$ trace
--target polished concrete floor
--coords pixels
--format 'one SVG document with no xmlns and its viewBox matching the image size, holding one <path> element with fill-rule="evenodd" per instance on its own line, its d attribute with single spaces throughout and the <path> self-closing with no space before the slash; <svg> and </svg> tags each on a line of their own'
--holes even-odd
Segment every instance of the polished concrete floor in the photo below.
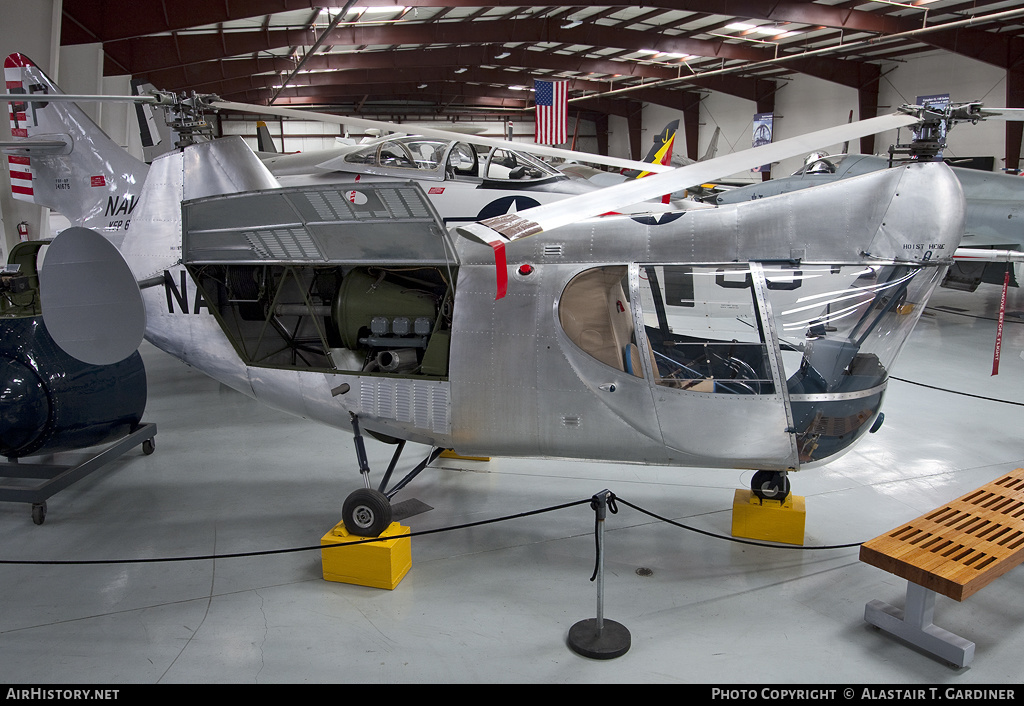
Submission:
<svg viewBox="0 0 1024 706">
<path fill-rule="evenodd" d="M 805 547 L 757 547 L 728 541 L 734 489 L 748 487 L 750 472 L 514 460 L 439 460 L 403 493 L 435 508 L 405 521 L 415 531 L 475 522 L 581 500 L 608 488 L 623 500 L 707 533 L 679 529 L 621 504 L 606 522 L 604 617 L 624 625 L 632 637 L 629 652 L 610 661 L 582 658 L 565 644 L 571 626 L 596 615 L 594 514 L 588 505 L 412 539 L 412 570 L 393 591 L 324 581 L 318 547 L 320 537 L 339 521 L 343 498 L 359 484 L 351 434 L 279 414 L 225 388 L 147 345 L 143 350 L 151 385 L 147 420 L 158 425 L 156 454 L 145 456 L 136 448 L 107 469 L 50 498 L 45 524 L 33 525 L 27 504 L 0 503 L 0 561 L 112 560 L 87 565 L 0 564 L 0 684 L 411 682 L 513 683 L 684 682 L 715 685 L 800 683 L 965 685 L 1021 682 L 1020 655 L 1024 648 L 1024 568 L 1013 571 L 961 604 L 939 596 L 934 622 L 977 643 L 974 662 L 957 670 L 866 625 L 863 606 L 874 598 L 902 607 L 907 582 L 859 561 L 857 548 L 812 549 L 865 541 L 1024 464 L 1024 325 L 1020 316 L 1008 316 L 999 376 L 990 376 L 999 288 L 986 285 L 975 294 L 939 291 L 893 371 L 882 428 L 830 466 L 793 475 L 794 492 L 807 498 Z M 370 462 L 378 475 L 389 459 L 390 448 L 370 441 Z M 1024 292 L 1011 290 L 1010 314 L 1024 311 Z M 117 560 L 212 557 L 176 562 L 124 563 Z"/>
</svg>

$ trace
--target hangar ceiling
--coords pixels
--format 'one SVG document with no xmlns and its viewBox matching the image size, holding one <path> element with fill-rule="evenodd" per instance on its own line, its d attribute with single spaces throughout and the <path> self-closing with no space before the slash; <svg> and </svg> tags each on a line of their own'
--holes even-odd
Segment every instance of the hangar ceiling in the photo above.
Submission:
<svg viewBox="0 0 1024 706">
<path fill-rule="evenodd" d="M 533 78 L 568 80 L 571 113 L 590 118 L 637 115 L 643 102 L 679 109 L 692 121 L 701 96 L 713 90 L 756 101 L 759 111 L 771 110 L 778 85 L 797 74 L 808 75 L 858 89 L 861 118 L 876 114 L 879 77 L 894 64 L 930 52 L 951 52 L 1008 70 L 1007 106 L 1024 106 L 1024 7 L 1004 0 L 914 0 L 863 2 L 856 0 L 644 0 L 643 4 L 597 1 L 578 5 L 520 4 L 506 0 L 353 0 L 316 3 L 302 0 L 63 0 L 62 45 L 102 42 L 106 75 L 134 75 L 164 90 L 213 93 L 229 101 L 303 107 L 393 119 L 507 115 L 531 109 Z"/>
</svg>

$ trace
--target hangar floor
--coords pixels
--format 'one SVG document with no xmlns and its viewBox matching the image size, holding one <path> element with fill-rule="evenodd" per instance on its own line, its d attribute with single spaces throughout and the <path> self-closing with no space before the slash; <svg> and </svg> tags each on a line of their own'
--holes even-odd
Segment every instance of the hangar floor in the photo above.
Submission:
<svg viewBox="0 0 1024 706">
<path fill-rule="evenodd" d="M 760 548 L 680 529 L 623 506 L 607 520 L 605 616 L 630 630 L 633 645 L 624 656 L 603 662 L 578 656 L 565 645 L 570 626 L 595 615 L 593 512 L 586 506 L 413 539 L 413 569 L 393 592 L 324 581 L 318 550 L 190 561 L 85 565 L 0 564 L 0 683 L 43 684 L 397 682 L 474 683 L 688 682 L 715 685 L 797 683 L 1019 684 L 1024 637 L 1024 568 L 1011 572 L 963 603 L 938 597 L 935 623 L 978 643 L 974 663 L 959 671 L 876 630 L 863 622 L 864 603 L 876 598 L 902 607 L 906 582 L 858 561 L 857 548 L 811 551 L 812 546 L 860 543 L 1024 464 L 1021 405 L 1024 401 L 1024 291 L 1011 291 L 1000 375 L 990 376 L 999 288 L 989 285 L 972 294 L 939 290 L 893 373 L 881 430 L 830 466 L 794 475 L 794 492 L 807 498 L 806 548 Z M 317 546 L 321 536 L 338 522 L 344 496 L 359 485 L 351 434 L 286 417 L 234 393 L 147 345 L 143 350 L 151 383 L 147 420 L 158 425 L 156 454 L 131 451 L 113 466 L 50 498 L 46 523 L 35 526 L 26 505 L 0 503 L 0 560 L 63 560 L 189 557 Z M 748 488 L 749 472 L 676 469 L 495 458 L 487 462 L 442 459 L 403 492 L 436 508 L 406 521 L 413 530 L 440 528 L 582 500 L 607 488 L 626 501 L 709 533 L 729 536 L 734 488 Z M 378 480 L 391 449 L 370 441 L 370 461 Z"/>
</svg>

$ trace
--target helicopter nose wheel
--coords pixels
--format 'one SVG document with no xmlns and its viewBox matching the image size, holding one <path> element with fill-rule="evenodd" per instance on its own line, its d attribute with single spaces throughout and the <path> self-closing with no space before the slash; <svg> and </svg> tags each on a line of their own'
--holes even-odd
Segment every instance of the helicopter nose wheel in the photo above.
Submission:
<svg viewBox="0 0 1024 706">
<path fill-rule="evenodd" d="M 392 510 L 389 499 L 382 493 L 376 490 L 367 488 L 362 488 L 354 491 L 347 497 L 343 505 L 342 520 L 348 532 L 354 535 L 368 537 L 376 537 L 389 527 L 392 521 Z"/>
<path fill-rule="evenodd" d="M 751 481 L 751 491 L 759 498 L 784 502 L 789 495 L 791 490 L 787 472 L 783 471 L 756 471 Z"/>
</svg>

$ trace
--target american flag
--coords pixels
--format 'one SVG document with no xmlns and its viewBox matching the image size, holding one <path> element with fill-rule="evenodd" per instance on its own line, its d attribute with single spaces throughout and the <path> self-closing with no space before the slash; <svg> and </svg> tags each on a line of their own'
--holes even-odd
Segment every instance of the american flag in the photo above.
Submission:
<svg viewBox="0 0 1024 706">
<path fill-rule="evenodd" d="M 550 81 L 534 80 L 534 87 L 535 91 L 536 129 L 535 143 L 540 144 L 554 145 L 565 143 L 567 139 L 567 86 L 566 81 Z"/>
</svg>

